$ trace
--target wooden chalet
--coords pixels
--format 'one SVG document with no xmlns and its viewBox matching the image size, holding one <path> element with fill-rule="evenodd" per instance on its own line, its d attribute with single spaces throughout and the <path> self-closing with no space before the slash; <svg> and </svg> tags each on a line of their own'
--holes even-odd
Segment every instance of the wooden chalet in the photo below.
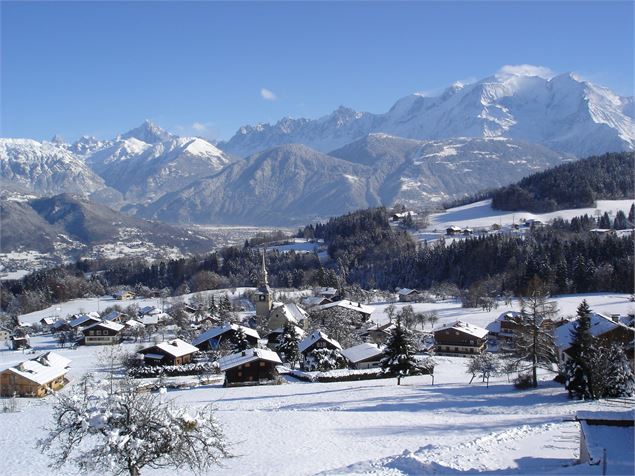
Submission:
<svg viewBox="0 0 635 476">
<path fill-rule="evenodd" d="M 506 311 L 500 315 L 497 319 L 486 326 L 490 336 L 498 338 L 499 346 L 512 346 L 514 338 L 529 322 L 523 322 L 523 315 L 515 311 Z M 557 325 L 556 321 L 549 319 L 542 319 L 540 322 L 540 329 L 552 333 Z M 529 319 L 526 315 L 524 319 Z"/>
<path fill-rule="evenodd" d="M 127 300 L 134 299 L 135 297 L 135 293 L 131 291 L 125 290 L 120 290 L 118 291 L 117 291 L 112 295 L 113 299 L 120 300 Z"/>
<path fill-rule="evenodd" d="M 299 351 L 304 357 L 313 350 L 321 349 L 342 350 L 341 346 L 337 340 L 329 338 L 325 333 L 318 330 L 316 330 L 301 341 L 298 345 Z"/>
<path fill-rule="evenodd" d="M 80 331 L 85 328 L 101 322 L 101 319 L 97 313 L 91 313 L 87 314 L 82 314 L 74 315 L 73 319 L 68 322 L 68 326 L 73 330 Z"/>
<path fill-rule="evenodd" d="M 255 346 L 260 338 L 258 332 L 254 329 L 234 324 L 225 324 L 223 325 L 212 328 L 204 332 L 192 341 L 192 344 L 202 350 L 211 350 L 218 349 L 222 342 L 227 341 L 231 341 L 234 337 L 240 328 L 246 336 L 247 340 L 251 345 Z"/>
<path fill-rule="evenodd" d="M 83 329 L 84 341 L 84 345 L 111 345 L 120 343 L 122 339 L 122 331 L 125 327 L 124 325 L 112 322 L 99 322 Z"/>
<path fill-rule="evenodd" d="M 70 360 L 58 354 L 49 352 L 34 359 L 25 361 L 13 367 L 0 371 L 0 396 L 7 397 L 13 396 L 26 397 L 42 397 L 64 386 L 66 382 L 65 376 L 69 370 Z"/>
<path fill-rule="evenodd" d="M 460 227 L 456 226 L 451 226 L 446 229 L 446 234 L 449 236 L 457 235 L 461 234 L 463 230 Z"/>
<path fill-rule="evenodd" d="M 273 382 L 278 375 L 276 367 L 282 363 L 277 353 L 272 350 L 253 348 L 224 357 L 219 360 L 220 370 L 225 373 L 225 386 L 251 385 L 264 384 Z"/>
<path fill-rule="evenodd" d="M 374 344 L 368 343 L 364 343 L 342 350 L 341 353 L 348 361 L 350 365 L 349 366 L 354 369 L 367 369 L 380 367 L 381 360 L 383 357 L 383 349 Z"/>
<path fill-rule="evenodd" d="M 419 291 L 415 289 L 403 288 L 398 290 L 398 298 L 400 302 L 415 302 L 419 300 L 421 296 Z"/>
<path fill-rule="evenodd" d="M 482 328 L 459 320 L 453 323 L 440 327 L 434 331 L 435 352 L 440 355 L 447 355 L 470 356 L 482 353 L 486 350 L 488 331 Z"/>
<path fill-rule="evenodd" d="M 182 340 L 177 338 L 172 340 L 160 343 L 146 348 L 139 351 L 144 357 L 145 365 L 181 365 L 191 363 L 194 355 L 200 349 Z"/>
</svg>

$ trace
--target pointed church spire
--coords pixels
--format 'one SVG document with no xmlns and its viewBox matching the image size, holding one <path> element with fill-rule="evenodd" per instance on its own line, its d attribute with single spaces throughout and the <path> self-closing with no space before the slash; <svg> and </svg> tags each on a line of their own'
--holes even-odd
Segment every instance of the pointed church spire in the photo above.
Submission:
<svg viewBox="0 0 635 476">
<path fill-rule="evenodd" d="M 268 282 L 268 275 L 266 267 L 265 260 L 266 248 L 265 248 L 262 253 L 262 266 L 261 270 L 260 283 L 259 287 L 263 288 L 267 288 L 269 283 Z"/>
</svg>

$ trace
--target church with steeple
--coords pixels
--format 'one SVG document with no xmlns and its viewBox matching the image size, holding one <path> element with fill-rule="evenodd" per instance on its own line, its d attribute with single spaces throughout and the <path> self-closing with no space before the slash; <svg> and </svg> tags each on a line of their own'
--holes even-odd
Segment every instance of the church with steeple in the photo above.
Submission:
<svg viewBox="0 0 635 476">
<path fill-rule="evenodd" d="M 265 251 L 262 252 L 262 265 L 259 279 L 258 288 L 255 294 L 256 317 L 260 320 L 265 319 L 269 317 L 269 314 L 273 306 L 273 294 L 270 287 L 269 287 L 267 271 L 265 263 Z"/>
</svg>

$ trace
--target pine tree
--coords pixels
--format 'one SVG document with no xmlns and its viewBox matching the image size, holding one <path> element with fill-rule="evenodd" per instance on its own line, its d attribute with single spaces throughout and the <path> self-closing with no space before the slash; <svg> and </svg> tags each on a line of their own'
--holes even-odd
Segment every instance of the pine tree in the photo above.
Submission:
<svg viewBox="0 0 635 476">
<path fill-rule="evenodd" d="M 570 358 L 565 365 L 565 388 L 568 390 L 570 398 L 587 399 L 593 398 L 593 386 L 590 363 L 595 351 L 592 334 L 590 330 L 591 324 L 591 311 L 585 299 L 578 307 L 577 312 L 578 318 L 575 323 L 571 332 L 572 341 L 572 345 L 568 352 Z"/>
<path fill-rule="evenodd" d="M 614 343 L 608 348 L 599 353 L 598 359 L 601 361 L 601 372 L 594 372 L 602 382 L 602 394 L 595 397 L 609 398 L 630 397 L 635 393 L 635 382 L 631 366 L 622 346 Z"/>
<path fill-rule="evenodd" d="M 383 353 L 383 357 L 381 361 L 381 366 L 384 372 L 397 376 L 397 384 L 400 385 L 401 378 L 405 376 L 417 374 L 419 369 L 415 356 L 417 349 L 416 341 L 412 332 L 402 325 L 400 316 L 397 316 L 395 328 L 392 331 Z"/>
<path fill-rule="evenodd" d="M 625 213 L 621 210 L 619 210 L 616 214 L 613 224 L 613 229 L 617 230 L 621 230 L 629 228 L 629 226 Z"/>
<path fill-rule="evenodd" d="M 294 368 L 296 363 L 300 361 L 301 355 L 299 349 L 299 337 L 295 327 L 292 323 L 288 323 L 284 326 L 277 351 L 281 355 L 285 361 L 290 363 L 292 368 Z"/>
<path fill-rule="evenodd" d="M 599 228 L 604 229 L 609 229 L 611 228 L 611 224 L 608 212 L 605 212 L 601 218 L 599 224 Z"/>
<path fill-rule="evenodd" d="M 232 351 L 236 353 L 241 352 L 250 348 L 251 346 L 244 331 L 242 327 L 238 327 L 238 329 L 234 333 L 231 339 L 231 343 Z"/>
</svg>

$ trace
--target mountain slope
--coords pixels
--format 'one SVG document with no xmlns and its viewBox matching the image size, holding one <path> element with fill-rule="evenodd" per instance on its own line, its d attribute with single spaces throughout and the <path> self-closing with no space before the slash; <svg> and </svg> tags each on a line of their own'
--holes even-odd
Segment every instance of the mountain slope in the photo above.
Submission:
<svg viewBox="0 0 635 476">
<path fill-rule="evenodd" d="M 280 224 L 303 223 L 316 217 L 336 215 L 346 211 L 377 205 L 381 203 L 368 184 L 370 168 L 331 157 L 301 145 L 285 145 L 256 154 L 243 161 L 235 162 L 214 176 L 200 180 L 175 193 L 168 194 L 139 212 L 141 216 L 174 222 L 245 224 Z"/>
<path fill-rule="evenodd" d="M 88 195 L 106 187 L 103 179 L 96 174 L 80 159 L 57 144 L 26 139 L 0 139 L 0 174 L 2 178 L 2 186 L 4 190 L 8 190 L 39 195 L 48 195 L 66 192 Z"/>
<path fill-rule="evenodd" d="M 176 248 L 182 252 L 204 252 L 209 250 L 212 244 L 209 239 L 198 236 L 168 225 L 143 220 L 122 214 L 107 207 L 70 194 L 62 194 L 51 197 L 35 199 L 30 201 L 0 200 L 1 214 L 0 238 L 2 242 L 2 251 L 7 252 L 20 249 L 29 249 L 48 253 L 60 252 L 75 256 L 88 253 L 92 247 L 100 244 L 114 243 L 120 240 L 127 242 L 140 240 L 149 246 Z"/>
<path fill-rule="evenodd" d="M 635 125 L 633 121 L 633 97 L 619 97 L 608 89 L 583 80 L 572 74 L 564 74 L 550 78 L 533 74 L 504 71 L 472 84 L 455 83 L 438 96 L 414 94 L 401 99 L 385 114 L 361 113 L 342 107 L 330 115 L 316 120 L 286 118 L 273 125 L 243 126 L 229 141 L 219 144 L 220 148 L 231 154 L 245 156 L 268 147 L 292 142 L 301 143 L 324 152 L 343 146 L 373 132 L 380 132 L 411 139 L 435 140 L 459 137 L 503 137 L 538 143 L 562 153 L 572 154 L 581 157 L 610 151 L 631 150 L 635 147 Z"/>
</svg>

